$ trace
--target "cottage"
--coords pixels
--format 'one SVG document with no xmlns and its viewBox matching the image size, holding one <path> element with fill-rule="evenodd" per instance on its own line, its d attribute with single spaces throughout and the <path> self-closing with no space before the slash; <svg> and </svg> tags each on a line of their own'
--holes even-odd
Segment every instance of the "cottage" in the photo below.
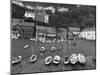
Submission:
<svg viewBox="0 0 100 75">
<path fill-rule="evenodd" d="M 79 37 L 83 39 L 94 40 L 97 38 L 95 37 L 96 33 L 95 28 L 88 28 L 86 29 L 85 29 L 81 32 L 80 33 Z"/>
</svg>

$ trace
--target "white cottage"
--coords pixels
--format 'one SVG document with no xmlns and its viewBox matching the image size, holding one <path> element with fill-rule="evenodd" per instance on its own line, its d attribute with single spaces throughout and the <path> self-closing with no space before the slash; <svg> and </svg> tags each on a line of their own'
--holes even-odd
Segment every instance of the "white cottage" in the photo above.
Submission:
<svg viewBox="0 0 100 75">
<path fill-rule="evenodd" d="M 95 28 L 88 28 L 86 29 L 85 29 L 81 32 L 80 33 L 79 37 L 85 39 L 91 40 L 95 40 L 96 38 L 96 33 Z"/>
</svg>

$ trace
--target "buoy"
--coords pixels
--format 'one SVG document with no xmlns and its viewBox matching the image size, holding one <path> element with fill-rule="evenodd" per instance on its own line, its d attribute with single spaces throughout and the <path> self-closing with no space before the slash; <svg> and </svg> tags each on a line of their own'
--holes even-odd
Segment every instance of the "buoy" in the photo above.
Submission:
<svg viewBox="0 0 100 75">
<path fill-rule="evenodd" d="M 45 58 L 45 65 L 47 65 L 51 64 L 53 59 L 52 56 L 49 56 Z"/>
<path fill-rule="evenodd" d="M 56 55 L 55 57 L 54 55 L 53 63 L 55 64 L 59 64 L 61 59 L 60 56 Z"/>
<path fill-rule="evenodd" d="M 32 55 L 30 58 L 30 62 L 35 62 L 37 60 L 37 56 L 36 55 Z"/>
<path fill-rule="evenodd" d="M 72 54 L 69 58 L 70 63 L 72 64 L 76 64 L 78 62 L 78 58 L 77 54 Z"/>
</svg>

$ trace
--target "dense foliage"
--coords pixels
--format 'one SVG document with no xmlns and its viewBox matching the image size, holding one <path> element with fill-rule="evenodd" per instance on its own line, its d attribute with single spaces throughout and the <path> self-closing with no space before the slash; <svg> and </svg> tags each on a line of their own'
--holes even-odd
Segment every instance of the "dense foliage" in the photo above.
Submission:
<svg viewBox="0 0 100 75">
<path fill-rule="evenodd" d="M 81 27 L 79 28 L 83 29 L 87 27 L 92 27 L 96 25 L 96 7 L 94 6 L 90 6 L 82 5 L 78 7 L 75 5 L 64 5 L 65 8 L 68 8 L 68 11 L 66 12 L 58 12 L 57 9 L 58 6 L 53 4 L 54 5 L 50 4 L 55 7 L 56 11 L 54 14 L 49 11 L 50 10 L 46 11 L 50 16 L 49 19 L 49 23 L 54 26 L 59 27 L 59 26 L 62 27 L 66 27 L 66 28 L 70 26 L 75 27 Z M 17 5 L 12 4 L 12 10 L 11 8 L 12 16 L 12 17 L 17 18 L 23 18 L 24 14 L 27 9 L 19 6 Z M 60 8 L 60 5 L 59 6 Z"/>
</svg>

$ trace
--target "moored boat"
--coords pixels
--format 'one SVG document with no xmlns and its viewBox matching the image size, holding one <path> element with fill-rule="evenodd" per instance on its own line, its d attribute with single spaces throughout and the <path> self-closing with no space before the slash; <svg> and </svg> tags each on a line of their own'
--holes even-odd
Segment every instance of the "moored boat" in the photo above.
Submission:
<svg viewBox="0 0 100 75">
<path fill-rule="evenodd" d="M 22 56 L 17 56 L 19 57 L 13 57 L 11 61 L 12 64 L 14 64 L 18 63 L 22 60 Z"/>
<path fill-rule="evenodd" d="M 54 55 L 53 63 L 55 64 L 59 64 L 61 59 L 61 57 L 57 55 L 55 57 Z"/>
<path fill-rule="evenodd" d="M 31 63 L 36 61 L 37 60 L 37 56 L 36 55 L 32 55 L 30 58 L 30 61 Z"/>
<path fill-rule="evenodd" d="M 45 58 L 45 65 L 47 65 L 51 64 L 53 59 L 52 56 L 49 56 Z"/>
<path fill-rule="evenodd" d="M 69 58 L 70 63 L 72 64 L 76 64 L 78 62 L 78 58 L 77 54 L 73 53 Z"/>
<path fill-rule="evenodd" d="M 63 60 L 64 64 L 68 64 L 69 62 L 69 56 L 67 54 L 64 58 L 64 62 Z"/>
</svg>

